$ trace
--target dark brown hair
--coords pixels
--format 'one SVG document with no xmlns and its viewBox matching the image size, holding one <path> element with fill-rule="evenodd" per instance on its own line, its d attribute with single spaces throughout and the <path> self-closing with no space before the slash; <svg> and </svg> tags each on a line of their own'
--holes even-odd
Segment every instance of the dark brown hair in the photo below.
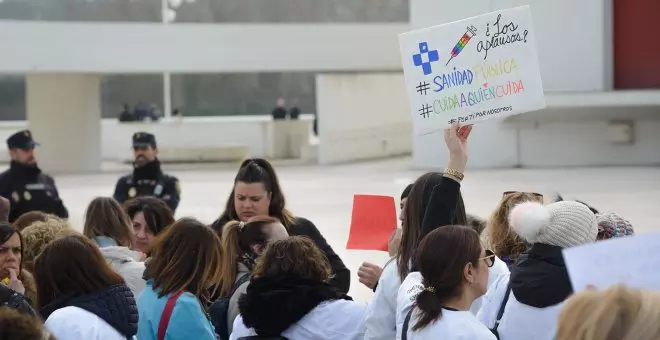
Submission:
<svg viewBox="0 0 660 340">
<path fill-rule="evenodd" d="M 221 276 L 221 263 L 222 253 L 220 240 L 216 232 L 204 224 L 192 218 L 184 218 L 178 220 L 156 238 L 152 251 L 152 256 L 146 266 L 145 279 L 153 279 L 153 290 L 159 289 L 159 297 L 182 291 L 190 292 L 201 300 L 207 301 L 216 292 L 209 292 L 208 288 L 220 282 Z"/>
<path fill-rule="evenodd" d="M 414 253 L 420 238 L 424 236 L 421 232 L 422 225 L 427 208 L 434 188 L 444 180 L 452 180 L 443 177 L 443 173 L 429 172 L 419 177 L 414 183 L 407 198 L 407 202 L 404 213 L 404 220 L 402 224 L 402 235 L 401 244 L 398 252 L 395 257 L 398 268 L 398 273 L 402 281 L 409 274 L 412 260 L 414 259 Z M 467 216 L 460 191 L 455 215 L 450 218 L 452 224 L 463 225 L 467 225 Z"/>
<path fill-rule="evenodd" d="M 67 235 L 52 242 L 45 247 L 43 251 L 36 259 L 34 276 L 37 284 L 38 307 L 42 307 L 67 294 L 90 294 L 114 285 L 125 283 L 124 279 L 110 267 L 103 257 L 98 248 L 92 241 L 82 235 Z"/>
<path fill-rule="evenodd" d="M 83 234 L 92 240 L 96 237 L 103 236 L 109 237 L 116 241 L 118 245 L 126 247 L 132 247 L 134 236 L 132 230 L 132 224 L 129 217 L 118 202 L 114 198 L 108 197 L 98 197 L 91 201 L 85 213 L 85 218 Z"/>
<path fill-rule="evenodd" d="M 0 339 L 7 340 L 44 340 L 45 330 L 42 321 L 32 315 L 20 313 L 18 310 L 4 306 L 0 308 Z"/>
<path fill-rule="evenodd" d="M 419 310 L 419 320 L 412 329 L 415 331 L 421 329 L 438 320 L 441 316 L 443 304 L 449 299 L 460 295 L 464 282 L 464 267 L 469 263 L 476 267 L 483 265 L 479 260 L 482 249 L 479 236 L 472 228 L 461 226 L 445 226 L 435 230 L 427 235 L 421 242 L 416 258 L 423 280 L 423 286 L 432 288 L 434 292 L 425 289 L 416 297 L 416 305 Z"/>
<path fill-rule="evenodd" d="M 244 223 L 240 221 L 231 221 L 225 224 L 223 228 L 222 240 L 223 256 L 221 261 L 222 265 L 222 277 L 221 296 L 228 295 L 236 279 L 237 271 L 237 265 L 243 254 L 257 255 L 252 253 L 251 245 L 266 245 L 270 239 L 271 231 L 270 226 L 275 223 L 281 223 L 276 218 L 265 216 L 254 216 Z"/>
<path fill-rule="evenodd" d="M 19 265 L 19 273 L 16 274 L 19 276 L 24 266 L 24 260 L 25 244 L 22 236 L 20 232 L 9 223 L 3 222 L 5 223 L 0 223 L 0 245 L 6 243 L 14 234 L 18 235 L 20 241 L 21 249 L 20 253 L 21 255 L 21 259 Z M 8 251 L 12 251 L 11 249 Z"/>
<path fill-rule="evenodd" d="M 487 222 L 483 219 L 478 216 L 470 214 L 468 214 L 467 217 L 467 221 L 466 226 L 470 227 L 474 230 L 480 235 L 481 235 L 487 226 Z"/>
<path fill-rule="evenodd" d="M 131 220 L 141 211 L 149 228 L 154 235 L 158 235 L 167 227 L 174 223 L 174 217 L 171 210 L 164 201 L 158 198 L 150 196 L 141 196 L 125 202 L 124 205 L 124 209 Z"/>
<path fill-rule="evenodd" d="M 539 198 L 532 193 L 522 192 L 516 192 L 507 195 L 502 198 L 490 219 L 488 227 L 488 241 L 489 247 L 500 258 L 508 257 L 515 262 L 519 255 L 527 250 L 528 244 L 510 228 L 508 217 L 511 211 L 516 205 L 526 202 L 538 202 Z"/>
<path fill-rule="evenodd" d="M 23 214 L 16 219 L 12 224 L 15 228 L 21 231 L 35 222 L 44 222 L 49 219 L 57 219 L 60 218 L 54 215 L 45 213 L 41 211 L 30 211 Z"/>
<path fill-rule="evenodd" d="M 234 187 L 237 182 L 252 183 L 262 183 L 267 191 L 271 194 L 271 199 L 269 209 L 269 216 L 279 219 L 288 231 L 293 225 L 294 217 L 286 208 L 285 199 L 276 174 L 274 168 L 267 160 L 259 158 L 251 158 L 243 161 L 234 180 Z M 236 212 L 234 199 L 235 189 L 233 187 L 226 204 L 225 210 L 219 220 L 240 220 Z"/>
<path fill-rule="evenodd" d="M 328 282 L 332 277 L 332 272 L 331 267 L 324 253 L 308 238 L 304 236 L 293 236 L 286 239 L 271 243 L 264 254 L 258 258 L 257 263 L 253 271 L 254 278 L 265 277 L 271 277 L 284 274 L 295 276 L 302 279 L 324 282 Z"/>
</svg>

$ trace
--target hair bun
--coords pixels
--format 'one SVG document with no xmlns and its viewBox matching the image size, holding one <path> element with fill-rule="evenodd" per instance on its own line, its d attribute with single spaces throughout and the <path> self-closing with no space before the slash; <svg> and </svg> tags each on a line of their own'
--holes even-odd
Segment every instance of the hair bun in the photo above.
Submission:
<svg viewBox="0 0 660 340">
<path fill-rule="evenodd" d="M 540 234 L 550 223 L 551 216 L 549 211 L 541 204 L 536 202 L 525 202 L 515 206 L 512 210 L 509 216 L 509 222 L 511 229 L 527 241 L 531 243 L 536 243 Z"/>
</svg>

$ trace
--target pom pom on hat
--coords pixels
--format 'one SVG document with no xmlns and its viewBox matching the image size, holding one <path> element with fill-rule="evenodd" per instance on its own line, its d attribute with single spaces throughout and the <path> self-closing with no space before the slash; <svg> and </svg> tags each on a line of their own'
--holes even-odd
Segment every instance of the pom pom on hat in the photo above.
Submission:
<svg viewBox="0 0 660 340">
<path fill-rule="evenodd" d="M 531 243 L 540 243 L 565 248 L 595 242 L 598 231 L 595 214 L 586 205 L 573 201 L 561 201 L 544 206 L 535 202 L 528 202 L 517 205 L 512 210 L 509 216 L 509 222 L 511 229 L 527 241 Z"/>
<path fill-rule="evenodd" d="M 546 227 L 550 224 L 551 218 L 550 212 L 542 205 L 536 202 L 525 202 L 515 206 L 512 210 L 509 216 L 509 222 L 511 229 L 527 241 L 531 243 L 535 243 L 539 241 L 539 236 Z"/>
</svg>

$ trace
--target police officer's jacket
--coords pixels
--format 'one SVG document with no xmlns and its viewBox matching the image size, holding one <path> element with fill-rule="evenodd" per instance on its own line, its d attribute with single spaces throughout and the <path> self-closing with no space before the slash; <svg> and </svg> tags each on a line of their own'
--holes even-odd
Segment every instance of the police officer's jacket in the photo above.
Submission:
<svg viewBox="0 0 660 340">
<path fill-rule="evenodd" d="M 7 198 L 10 202 L 10 206 L 9 221 L 12 222 L 24 213 L 37 210 L 64 218 L 68 218 L 68 212 L 60 197 L 53 178 L 43 173 L 39 167 L 35 165 L 27 165 L 12 161 L 9 169 L 0 174 L 0 196 Z"/>
<path fill-rule="evenodd" d="M 160 165 L 160 161 L 157 159 L 139 167 L 135 167 L 133 173 L 122 177 L 118 181 L 115 188 L 114 197 L 119 203 L 123 203 L 128 200 L 140 196 L 153 196 L 162 199 L 174 213 L 180 201 L 180 186 L 177 178 L 163 173 Z"/>
</svg>

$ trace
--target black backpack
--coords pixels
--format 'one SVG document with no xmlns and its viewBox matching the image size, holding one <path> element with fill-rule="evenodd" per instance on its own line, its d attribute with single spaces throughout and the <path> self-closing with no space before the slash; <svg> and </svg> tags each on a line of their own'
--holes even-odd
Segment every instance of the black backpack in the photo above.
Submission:
<svg viewBox="0 0 660 340">
<path fill-rule="evenodd" d="M 220 340 L 228 340 L 230 335 L 228 328 L 228 311 L 231 298 L 239 287 L 250 280 L 250 274 L 245 274 L 239 278 L 232 287 L 231 292 L 227 296 L 218 298 L 215 302 L 212 303 L 209 309 L 209 313 L 211 321 Z"/>
</svg>

